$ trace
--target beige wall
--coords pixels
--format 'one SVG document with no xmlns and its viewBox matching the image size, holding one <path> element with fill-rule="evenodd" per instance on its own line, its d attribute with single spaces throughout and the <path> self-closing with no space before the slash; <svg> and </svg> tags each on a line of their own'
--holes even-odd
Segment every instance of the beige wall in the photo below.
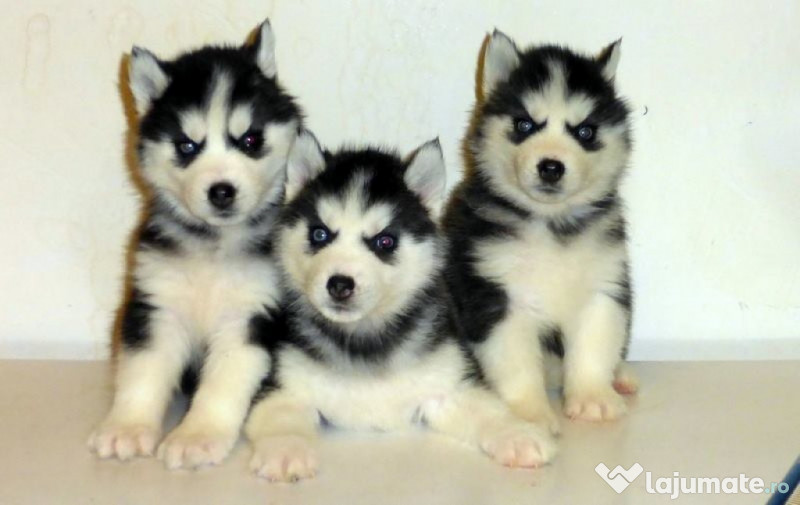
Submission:
<svg viewBox="0 0 800 505">
<path fill-rule="evenodd" d="M 124 244 L 136 218 L 137 201 L 123 164 L 124 118 L 116 86 L 120 58 L 135 42 L 165 56 L 208 41 L 239 42 L 263 17 L 270 16 L 277 36 L 279 76 L 304 105 L 311 125 L 324 143 L 356 142 L 389 143 L 407 149 L 440 134 L 454 183 L 459 173 L 458 146 L 471 104 L 474 63 L 484 33 L 497 26 L 521 42 L 560 41 L 591 52 L 622 35 L 624 39 L 618 82 L 634 109 L 636 151 L 626 189 L 632 224 L 632 251 L 637 304 L 633 356 L 641 358 L 746 357 L 800 357 L 800 33 L 800 3 L 795 0 L 752 2 L 724 0 L 686 1 L 420 1 L 209 1 L 193 2 L 0 0 L 0 181 L 0 356 L 97 357 L 106 355 L 111 315 L 119 300 Z"/>
</svg>

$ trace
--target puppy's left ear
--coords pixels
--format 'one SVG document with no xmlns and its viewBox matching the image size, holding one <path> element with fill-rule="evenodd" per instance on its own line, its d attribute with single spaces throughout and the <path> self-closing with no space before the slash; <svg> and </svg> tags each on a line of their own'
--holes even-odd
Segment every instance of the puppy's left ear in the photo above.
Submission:
<svg viewBox="0 0 800 505">
<path fill-rule="evenodd" d="M 613 82 L 615 77 L 617 68 L 621 54 L 620 49 L 622 39 L 619 39 L 605 47 L 597 57 L 596 61 L 601 65 L 603 77 L 610 82 Z"/>
<path fill-rule="evenodd" d="M 250 51 L 255 62 L 266 77 L 274 79 L 276 77 L 277 71 L 275 56 L 275 43 L 274 36 L 269 19 L 265 19 L 258 29 L 252 43 L 245 45 Z"/>
<path fill-rule="evenodd" d="M 440 143 L 438 137 L 427 142 L 415 150 L 409 157 L 407 161 L 407 168 L 404 175 L 404 180 L 409 189 L 418 195 L 424 205 L 434 216 L 438 217 L 445 198 L 446 180 L 446 168 Z"/>
</svg>

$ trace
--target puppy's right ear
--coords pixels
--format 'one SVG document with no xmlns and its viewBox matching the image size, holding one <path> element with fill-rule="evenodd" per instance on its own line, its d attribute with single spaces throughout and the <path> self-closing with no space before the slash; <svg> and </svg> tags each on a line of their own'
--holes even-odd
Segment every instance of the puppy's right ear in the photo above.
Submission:
<svg viewBox="0 0 800 505">
<path fill-rule="evenodd" d="M 490 38 L 485 50 L 483 61 L 482 90 L 482 96 L 487 97 L 496 87 L 499 82 L 506 80 L 519 64 L 519 53 L 515 44 L 512 39 L 500 31 L 495 29 Z"/>
<path fill-rule="evenodd" d="M 287 176 L 285 193 L 286 197 L 286 201 L 291 201 L 307 183 L 316 177 L 325 168 L 325 162 L 324 155 L 319 143 L 314 135 L 309 131 L 304 129 L 298 135 L 290 151 L 287 166 Z"/>
<path fill-rule="evenodd" d="M 165 91 L 169 83 L 169 78 L 159 60 L 149 50 L 134 46 L 129 61 L 129 84 L 131 92 L 134 98 L 137 111 L 140 117 L 144 115 L 150 107 L 153 101 L 159 98 Z"/>
</svg>

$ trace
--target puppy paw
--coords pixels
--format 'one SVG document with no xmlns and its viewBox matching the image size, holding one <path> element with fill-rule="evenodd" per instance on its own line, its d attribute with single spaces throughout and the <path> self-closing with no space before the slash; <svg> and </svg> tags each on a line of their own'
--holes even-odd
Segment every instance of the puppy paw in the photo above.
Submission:
<svg viewBox="0 0 800 505">
<path fill-rule="evenodd" d="M 316 474 L 318 463 L 317 456 L 308 439 L 294 435 L 266 437 L 255 444 L 254 451 L 250 464 L 251 471 L 259 477 L 266 479 L 272 482 L 296 482 L 302 479 L 313 478 Z"/>
<path fill-rule="evenodd" d="M 610 421 L 618 419 L 626 412 L 627 408 L 623 397 L 611 387 L 598 388 L 600 389 L 573 392 L 566 395 L 564 412 L 566 416 L 573 420 L 580 420 L 594 422 Z"/>
<path fill-rule="evenodd" d="M 146 424 L 119 422 L 106 422 L 96 429 L 89 438 L 88 445 L 91 451 L 101 458 L 116 458 L 120 460 L 128 460 L 134 457 L 147 457 L 153 455 L 155 447 L 160 435 L 160 431 L 157 427 Z"/>
<path fill-rule="evenodd" d="M 536 405 L 529 402 L 516 402 L 509 403 L 509 407 L 515 415 L 525 420 L 547 428 L 551 434 L 556 435 L 560 434 L 561 430 L 559 418 L 556 413 L 548 403 Z"/>
<path fill-rule="evenodd" d="M 166 467 L 172 470 L 184 468 L 190 469 L 220 464 L 230 452 L 238 438 L 238 430 L 224 430 L 208 427 L 196 427 L 180 425 L 171 432 L 161 444 L 158 449 L 158 458 L 163 461 Z"/>
<path fill-rule="evenodd" d="M 613 382 L 614 389 L 619 393 L 625 395 L 632 395 L 637 393 L 639 389 L 639 381 L 632 368 L 625 363 L 621 363 L 617 368 Z"/>
<path fill-rule="evenodd" d="M 482 450 L 500 464 L 513 468 L 536 468 L 552 460 L 556 452 L 556 444 L 550 435 L 538 426 L 530 423 L 518 422 L 505 425 L 488 431 L 482 438 L 480 445 Z"/>
</svg>

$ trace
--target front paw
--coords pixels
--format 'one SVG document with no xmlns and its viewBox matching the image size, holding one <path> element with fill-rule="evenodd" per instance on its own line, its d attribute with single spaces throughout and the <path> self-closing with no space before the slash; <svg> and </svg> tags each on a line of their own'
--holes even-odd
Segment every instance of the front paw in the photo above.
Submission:
<svg viewBox="0 0 800 505">
<path fill-rule="evenodd" d="M 488 430 L 482 437 L 480 444 L 482 450 L 499 463 L 507 467 L 536 468 L 552 460 L 556 453 L 556 444 L 552 437 L 544 430 L 534 424 L 518 421 L 505 424 Z"/>
<path fill-rule="evenodd" d="M 144 457 L 152 456 L 157 442 L 160 436 L 160 430 L 155 426 L 144 423 L 110 421 L 106 421 L 92 433 L 88 441 L 88 445 L 91 451 L 101 458 L 117 458 L 121 460 L 127 460 L 137 456 Z"/>
<path fill-rule="evenodd" d="M 546 427 L 552 435 L 556 435 L 560 434 L 560 423 L 557 415 L 548 402 L 536 404 L 529 402 L 513 402 L 509 404 L 510 410 L 517 416 L 527 421 Z"/>
<path fill-rule="evenodd" d="M 611 387 L 607 386 L 593 389 L 580 390 L 566 394 L 564 411 L 566 416 L 573 420 L 580 420 L 593 422 L 612 421 L 617 419 L 624 415 L 627 409 L 624 398 Z"/>
<path fill-rule="evenodd" d="M 239 435 L 237 430 L 227 430 L 209 426 L 188 426 L 181 424 L 167 436 L 158 449 L 158 457 L 171 470 L 183 468 L 196 468 L 220 464 L 230 452 L 237 440 Z"/>
<path fill-rule="evenodd" d="M 250 468 L 257 476 L 273 482 L 296 482 L 302 479 L 311 478 L 316 475 L 318 464 L 316 453 L 307 438 L 295 435 L 265 437 L 254 444 L 254 452 L 250 464 Z"/>
</svg>

